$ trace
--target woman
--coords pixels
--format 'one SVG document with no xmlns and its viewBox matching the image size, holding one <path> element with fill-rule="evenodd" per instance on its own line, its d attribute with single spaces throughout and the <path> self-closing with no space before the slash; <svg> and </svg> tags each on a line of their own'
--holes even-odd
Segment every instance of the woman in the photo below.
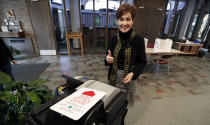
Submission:
<svg viewBox="0 0 210 125">
<path fill-rule="evenodd" d="M 145 67 L 147 62 L 146 59 L 144 40 L 143 38 L 135 34 L 134 29 L 133 31 L 132 27 L 136 13 L 136 7 L 127 3 L 123 3 L 118 9 L 116 13 L 117 22 L 119 31 L 118 32 L 116 36 L 115 36 L 109 41 L 105 60 L 105 65 L 110 67 L 109 68 L 108 75 L 109 84 L 110 84 L 119 88 L 123 91 L 127 93 L 128 104 L 128 108 L 134 106 L 136 93 L 136 80 L 140 74 L 141 74 Z"/>
</svg>

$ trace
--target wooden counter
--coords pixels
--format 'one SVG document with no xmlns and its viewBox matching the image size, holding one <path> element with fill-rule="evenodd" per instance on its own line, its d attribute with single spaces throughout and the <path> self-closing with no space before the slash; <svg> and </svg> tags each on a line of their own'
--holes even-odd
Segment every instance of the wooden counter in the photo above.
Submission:
<svg viewBox="0 0 210 125">
<path fill-rule="evenodd" d="M 185 55 L 186 54 L 197 54 L 200 50 L 202 48 L 203 44 L 195 43 L 186 43 L 176 42 L 177 46 L 178 44 L 178 49 L 179 51 L 183 51 Z"/>
<path fill-rule="evenodd" d="M 23 38 L 24 36 L 24 32 L 0 32 L 0 38 Z"/>
</svg>

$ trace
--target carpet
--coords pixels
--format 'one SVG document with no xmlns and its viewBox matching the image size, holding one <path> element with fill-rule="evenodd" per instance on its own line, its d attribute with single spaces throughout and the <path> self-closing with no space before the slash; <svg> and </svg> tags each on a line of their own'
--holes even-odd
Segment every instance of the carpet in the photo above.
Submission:
<svg viewBox="0 0 210 125">
<path fill-rule="evenodd" d="M 42 74 L 41 73 L 45 71 L 50 64 L 51 63 L 41 63 L 37 64 L 22 64 L 12 65 L 12 69 L 14 77 L 16 81 L 20 81 L 29 82 L 35 79 L 40 78 L 38 77 Z"/>
</svg>

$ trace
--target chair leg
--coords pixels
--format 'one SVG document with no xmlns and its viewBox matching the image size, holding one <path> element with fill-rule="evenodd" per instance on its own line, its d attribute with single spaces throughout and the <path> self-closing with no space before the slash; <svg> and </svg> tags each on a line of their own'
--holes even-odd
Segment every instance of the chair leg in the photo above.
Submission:
<svg viewBox="0 0 210 125">
<path fill-rule="evenodd" d="M 157 59 L 157 75 L 159 75 L 160 70 L 159 63 L 159 59 Z"/>
<path fill-rule="evenodd" d="M 170 74 L 170 70 L 169 72 L 170 68 L 170 62 L 168 60 L 168 77 Z"/>
</svg>

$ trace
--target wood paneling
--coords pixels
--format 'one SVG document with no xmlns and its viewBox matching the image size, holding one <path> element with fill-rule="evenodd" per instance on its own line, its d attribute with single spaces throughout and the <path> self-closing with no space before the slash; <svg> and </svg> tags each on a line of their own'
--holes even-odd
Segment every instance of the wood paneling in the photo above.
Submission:
<svg viewBox="0 0 210 125">
<path fill-rule="evenodd" d="M 48 1 L 46 0 L 41 0 L 38 2 L 33 2 L 30 0 L 26 0 L 27 2 L 28 7 L 31 20 L 35 36 L 36 36 L 36 38 L 39 50 L 56 50 L 55 40 L 53 24 L 52 23 L 50 10 Z"/>
<path fill-rule="evenodd" d="M 162 31 L 165 18 L 165 13 L 168 1 L 169 0 L 159 0 L 157 3 L 157 0 L 135 0 L 134 3 L 136 5 L 137 9 L 137 13 L 135 21 L 134 26 L 133 26 L 136 33 L 144 37 L 148 37 L 149 39 L 149 43 L 154 43 L 154 41 L 156 38 L 161 36 Z"/>
</svg>

